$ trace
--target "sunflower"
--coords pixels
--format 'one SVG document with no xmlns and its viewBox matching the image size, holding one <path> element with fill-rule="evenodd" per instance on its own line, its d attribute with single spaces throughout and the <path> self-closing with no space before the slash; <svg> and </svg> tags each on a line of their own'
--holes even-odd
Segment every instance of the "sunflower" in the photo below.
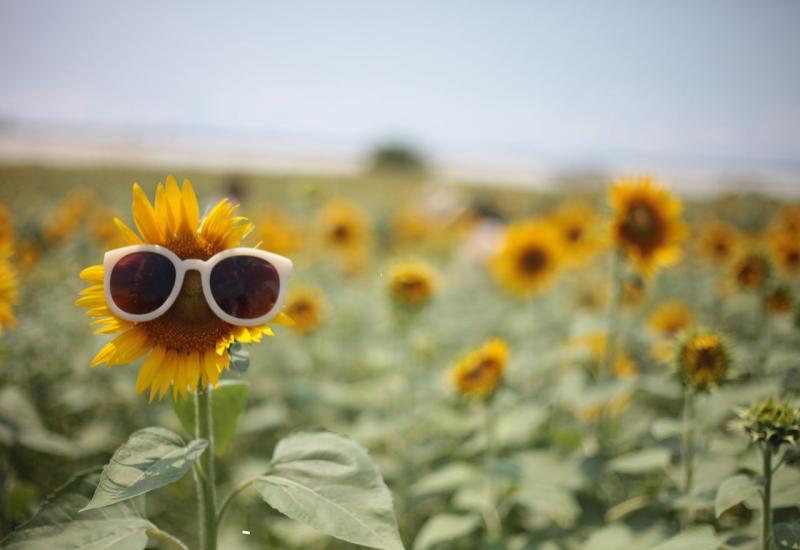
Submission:
<svg viewBox="0 0 800 550">
<path fill-rule="evenodd" d="M 771 396 L 763 401 L 753 403 L 750 407 L 739 412 L 741 426 L 751 437 L 753 441 L 769 444 L 775 452 L 783 445 L 796 446 L 800 438 L 800 409 L 789 402 L 780 402 Z"/>
<path fill-rule="evenodd" d="M 768 313 L 775 315 L 779 315 L 787 313 L 792 310 L 793 302 L 793 297 L 791 289 L 787 284 L 779 284 L 771 287 L 764 296 L 764 304 Z"/>
<path fill-rule="evenodd" d="M 92 210 L 89 214 L 88 226 L 90 234 L 96 243 L 100 246 L 107 249 L 120 248 L 128 243 L 121 234 L 114 222 L 116 217 L 112 211 L 105 207 L 101 206 Z"/>
<path fill-rule="evenodd" d="M 707 390 L 719 384 L 727 375 L 730 368 L 730 357 L 727 346 L 720 335 L 715 332 L 704 329 L 699 329 L 685 334 L 678 343 L 675 359 L 678 371 L 684 384 L 700 390 Z"/>
<path fill-rule="evenodd" d="M 437 275 L 434 269 L 428 264 L 419 261 L 395 263 L 389 270 L 389 291 L 392 298 L 402 305 L 419 306 L 429 302 L 437 287 Z"/>
<path fill-rule="evenodd" d="M 556 277 L 561 261 L 560 237 L 551 223 L 540 221 L 528 221 L 511 224 L 506 231 L 499 251 L 493 259 L 492 265 L 495 278 L 512 293 L 523 296 L 530 296 L 541 290 Z"/>
<path fill-rule="evenodd" d="M 15 240 L 15 234 L 12 217 L 9 210 L 4 206 L 0 204 L 0 247 L 5 246 L 11 246 Z"/>
<path fill-rule="evenodd" d="M 765 285 L 771 274 L 771 265 L 767 257 L 763 254 L 757 251 L 748 251 L 741 254 L 733 263 L 733 274 L 734 280 L 739 287 L 744 290 L 755 290 L 761 288 Z"/>
<path fill-rule="evenodd" d="M 324 249 L 336 255 L 345 272 L 351 275 L 362 271 L 367 258 L 371 240 L 371 227 L 364 211 L 358 205 L 345 201 L 337 200 L 330 202 L 324 206 L 318 217 L 319 238 Z"/>
<path fill-rule="evenodd" d="M 16 323 L 13 307 L 17 302 L 19 286 L 16 272 L 10 261 L 10 257 L 12 253 L 12 247 L 10 243 L 4 243 L 0 245 L 0 334 L 2 334 L 4 327 L 14 328 Z"/>
<path fill-rule="evenodd" d="M 693 323 L 693 316 L 691 311 L 687 305 L 683 302 L 675 300 L 662 302 L 648 318 L 648 326 L 655 332 L 664 336 L 672 336 L 688 328 Z"/>
<path fill-rule="evenodd" d="M 773 231 L 779 233 L 788 233 L 796 236 L 800 236 L 800 206 L 796 205 L 784 205 L 780 210 L 778 216 L 773 225 Z"/>
<path fill-rule="evenodd" d="M 54 213 L 48 217 L 48 221 L 43 228 L 43 237 L 47 243 L 54 244 L 63 241 L 78 231 L 85 220 L 87 214 L 96 202 L 96 197 L 93 191 L 81 188 L 70 192 Z"/>
<path fill-rule="evenodd" d="M 272 207 L 266 209 L 259 221 L 258 237 L 261 242 L 261 246 L 266 249 L 281 255 L 288 256 L 296 253 L 302 248 L 304 239 L 301 228 L 292 220 L 277 208 Z"/>
<path fill-rule="evenodd" d="M 800 273 L 800 231 L 793 233 L 786 230 L 772 233 L 769 237 L 769 245 L 773 260 L 780 269 L 789 274 L 796 274 Z"/>
<path fill-rule="evenodd" d="M 321 323 L 324 317 L 326 306 L 322 292 L 319 288 L 310 286 L 299 286 L 293 288 L 289 291 L 284 309 L 285 314 L 295 322 L 292 328 L 295 332 L 302 334 L 310 332 L 316 329 Z"/>
<path fill-rule="evenodd" d="M 597 229 L 597 215 L 594 209 L 583 203 L 568 203 L 561 207 L 552 215 L 551 219 L 561 238 L 561 248 L 564 252 L 564 260 L 566 264 L 573 266 L 583 265 L 602 249 L 603 244 Z"/>
<path fill-rule="evenodd" d="M 720 265 L 725 263 L 731 259 L 741 238 L 738 232 L 732 226 L 720 221 L 714 221 L 705 225 L 700 229 L 698 243 L 698 252 L 705 258 L 714 264 Z"/>
<path fill-rule="evenodd" d="M 491 339 L 478 348 L 474 350 L 458 361 L 451 371 L 450 378 L 454 387 L 465 397 L 486 398 L 493 394 L 500 382 L 503 373 L 507 365 L 509 354 L 508 344 L 502 339 Z"/>
<path fill-rule="evenodd" d="M 406 206 L 398 210 L 393 214 L 391 222 L 392 240 L 399 248 L 418 246 L 429 238 L 438 228 L 438 220 L 423 209 L 410 206 Z"/>
<path fill-rule="evenodd" d="M 659 267 L 674 264 L 680 257 L 681 250 L 679 244 L 685 238 L 686 230 L 681 218 L 682 205 L 680 200 L 648 176 L 639 178 L 621 179 L 614 182 L 610 195 L 610 203 L 613 210 L 613 219 L 611 223 L 611 233 L 614 241 L 632 260 L 637 269 L 646 276 L 653 275 Z"/>
<path fill-rule="evenodd" d="M 81 277 L 90 283 L 76 304 L 88 309 L 87 316 L 93 317 L 98 334 L 119 334 L 99 351 L 90 366 L 127 364 L 145 357 L 136 384 L 137 395 L 150 388 L 150 401 L 157 395 L 162 398 L 172 385 L 173 396 L 186 395 L 200 386 L 217 385 L 220 373 L 229 367 L 228 349 L 233 342 L 248 343 L 260 341 L 264 335 L 273 335 L 269 326 L 245 327 L 230 325 L 214 315 L 199 290 L 200 278 L 197 272 L 191 271 L 186 274 L 181 292 L 173 306 L 162 316 L 151 321 L 134 323 L 115 317 L 106 304 L 104 292 L 104 269 L 100 264 L 82 270 Z M 245 218 L 236 215 L 237 207 L 224 198 L 201 220 L 196 196 L 189 181 L 185 180 L 181 189 L 172 177 L 167 177 L 166 186 L 158 184 L 154 207 L 138 184 L 133 185 L 133 217 L 138 234 L 117 218 L 115 223 L 128 244 L 150 243 L 166 247 L 181 258 L 207 259 L 220 251 L 237 246 L 253 226 Z M 275 323 L 291 323 L 282 312 L 275 319 Z"/>
</svg>

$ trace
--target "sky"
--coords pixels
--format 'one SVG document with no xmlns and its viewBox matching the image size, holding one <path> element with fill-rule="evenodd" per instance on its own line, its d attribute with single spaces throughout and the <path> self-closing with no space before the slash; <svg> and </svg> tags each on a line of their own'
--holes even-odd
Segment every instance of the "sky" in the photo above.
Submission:
<svg viewBox="0 0 800 550">
<path fill-rule="evenodd" d="M 134 130 L 147 137 L 182 132 L 225 143 L 247 138 L 290 147 L 353 151 L 390 138 L 412 141 L 437 158 L 524 158 L 575 164 L 640 158 L 693 163 L 753 163 L 800 166 L 800 3 L 795 0 L 742 1 L 648 0 L 589 2 L 356 1 L 316 2 L 217 2 L 0 0 L 0 121 Z"/>
</svg>

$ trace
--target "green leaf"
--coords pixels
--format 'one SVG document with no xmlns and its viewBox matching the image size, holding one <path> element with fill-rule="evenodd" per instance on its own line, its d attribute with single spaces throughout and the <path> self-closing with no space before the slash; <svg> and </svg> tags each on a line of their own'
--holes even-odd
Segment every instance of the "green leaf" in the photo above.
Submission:
<svg viewBox="0 0 800 550">
<path fill-rule="evenodd" d="M 480 517 L 476 514 L 467 515 L 441 514 L 432 517 L 422 526 L 414 542 L 413 550 L 428 550 L 440 543 L 451 541 L 467 536 L 475 530 L 480 524 Z"/>
<path fill-rule="evenodd" d="M 651 550 L 719 550 L 720 544 L 715 535 L 712 527 L 706 526 L 688 529 L 671 538 L 655 547 Z"/>
<path fill-rule="evenodd" d="M 96 510 L 81 513 L 77 511 L 87 504 L 100 478 L 99 471 L 81 473 L 50 495 L 41 508 L 33 518 L 8 536 L 0 545 L 5 550 L 48 550 L 58 548 L 70 548 L 84 550 L 143 550 L 147 543 L 147 531 L 156 527 L 144 518 L 142 499 L 134 499 Z"/>
<path fill-rule="evenodd" d="M 155 427 L 151 427 L 134 432 L 124 444 L 116 450 L 109 463 L 103 469 L 99 484 L 91 501 L 82 511 L 96 509 L 123 501 L 148 492 L 176 481 L 184 475 L 207 447 L 207 441 L 197 438 L 184 447 L 182 439 L 171 431 Z"/>
<path fill-rule="evenodd" d="M 223 380 L 213 389 L 211 394 L 213 421 L 214 451 L 216 455 L 221 456 L 229 445 L 235 435 L 239 418 L 245 409 L 249 387 L 249 383 L 237 380 Z M 178 398 L 173 401 L 173 408 L 186 432 L 195 435 L 195 407 L 194 398 L 184 399 Z"/>
<path fill-rule="evenodd" d="M 584 550 L 605 550 L 631 548 L 631 544 L 633 537 L 630 530 L 627 526 L 620 524 L 611 524 L 593 533 L 581 548 Z"/>
<path fill-rule="evenodd" d="M 670 461 L 670 453 L 668 449 L 658 447 L 638 451 L 626 454 L 618 457 L 610 461 L 608 465 L 608 469 L 617 473 L 634 474 L 639 474 L 646 473 L 666 467 Z"/>
<path fill-rule="evenodd" d="M 16 444 L 41 452 L 60 456 L 75 457 L 83 453 L 82 449 L 76 444 L 62 435 L 48 431 L 45 427 L 35 407 L 19 388 L 12 386 L 8 386 L 0 389 L 0 443 L 10 446 Z"/>
<path fill-rule="evenodd" d="M 796 523 L 791 524 L 787 523 L 781 523 L 775 525 L 773 529 L 773 545 L 778 550 L 796 550 L 800 549 L 800 524 Z"/>
<path fill-rule="evenodd" d="M 745 475 L 737 475 L 723 481 L 719 487 L 716 495 L 715 504 L 715 511 L 716 517 L 720 517 L 725 511 L 759 493 L 759 486 L 753 482 L 751 478 Z"/>
<path fill-rule="evenodd" d="M 353 543 L 385 550 L 403 549 L 394 514 L 391 495 L 376 467 L 364 449 L 348 438 L 329 432 L 306 432 L 293 435 L 280 441 L 276 447 L 269 472 L 260 478 L 254 485 L 267 503 L 289 517 L 307 524 L 335 537 Z"/>
<path fill-rule="evenodd" d="M 411 492 L 414 495 L 423 495 L 452 492 L 459 488 L 472 482 L 480 475 L 480 471 L 473 466 L 465 463 L 454 462 L 424 476 L 412 485 Z"/>
<path fill-rule="evenodd" d="M 246 348 L 240 342 L 233 342 L 228 349 L 230 364 L 230 368 L 234 371 L 240 374 L 244 374 L 249 369 L 250 363 L 250 355 Z"/>
</svg>

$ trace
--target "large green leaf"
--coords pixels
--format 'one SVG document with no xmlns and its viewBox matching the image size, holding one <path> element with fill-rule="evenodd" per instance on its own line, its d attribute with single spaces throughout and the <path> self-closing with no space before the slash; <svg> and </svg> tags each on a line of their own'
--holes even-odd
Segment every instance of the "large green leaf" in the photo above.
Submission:
<svg viewBox="0 0 800 550">
<path fill-rule="evenodd" d="M 189 469 L 207 447 L 207 441 L 200 439 L 195 439 L 185 446 L 181 438 L 172 432 L 163 428 L 151 427 L 134 432 L 124 444 L 116 450 L 109 463 L 103 469 L 99 483 L 91 501 L 83 510 L 91 510 L 118 503 L 161 487 L 180 479 Z"/>
<path fill-rule="evenodd" d="M 682 532 L 653 548 L 653 550 L 719 550 L 720 544 L 714 533 L 713 528 L 705 526 L 688 529 Z"/>
<path fill-rule="evenodd" d="M 475 514 L 465 515 L 445 514 L 441 514 L 432 517 L 423 525 L 414 541 L 413 550 L 428 550 L 440 543 L 452 541 L 466 536 L 474 531 L 479 525 L 481 520 L 479 515 Z"/>
<path fill-rule="evenodd" d="M 348 438 L 329 432 L 307 432 L 293 435 L 281 440 L 276 447 L 269 471 L 254 484 L 266 502 L 289 517 L 307 524 L 337 538 L 357 544 L 388 550 L 402 549 L 403 545 L 400 539 L 392 505 L 392 497 L 379 472 L 365 450 Z"/>
<path fill-rule="evenodd" d="M 213 421 L 214 451 L 218 455 L 223 454 L 235 435 L 239 418 L 245 409 L 249 386 L 248 382 L 236 380 L 223 380 L 213 389 L 211 394 Z M 195 404 L 193 398 L 185 399 L 178 398 L 173 401 L 174 410 L 185 430 L 190 434 L 195 435 Z"/>
<path fill-rule="evenodd" d="M 424 476 L 413 484 L 411 488 L 411 493 L 415 495 L 425 495 L 451 492 L 465 485 L 472 483 L 476 478 L 480 476 L 480 471 L 470 464 L 459 462 L 454 462 Z"/>
<path fill-rule="evenodd" d="M 88 503 L 100 477 L 99 471 L 92 471 L 77 476 L 50 495 L 36 515 L 28 522 L 9 535 L 0 545 L 6 550 L 49 550 L 60 548 L 87 550 L 142 550 L 147 544 L 147 531 L 155 527 L 143 517 L 143 502 L 139 499 L 130 500 L 100 509 L 79 513 L 77 512 Z"/>
<path fill-rule="evenodd" d="M 737 475 L 723 481 L 719 487 L 716 495 L 715 504 L 715 513 L 717 517 L 721 516 L 725 511 L 759 493 L 759 486 L 749 477 L 745 475 Z"/>
<path fill-rule="evenodd" d="M 773 531 L 773 545 L 778 550 L 796 550 L 800 549 L 800 524 L 798 523 L 791 524 L 787 523 L 782 523 L 774 526 Z"/>
<path fill-rule="evenodd" d="M 641 474 L 664 468 L 670 463 L 670 453 L 668 449 L 656 447 L 630 453 L 617 457 L 609 462 L 608 469 L 617 473 L 634 474 Z"/>
</svg>

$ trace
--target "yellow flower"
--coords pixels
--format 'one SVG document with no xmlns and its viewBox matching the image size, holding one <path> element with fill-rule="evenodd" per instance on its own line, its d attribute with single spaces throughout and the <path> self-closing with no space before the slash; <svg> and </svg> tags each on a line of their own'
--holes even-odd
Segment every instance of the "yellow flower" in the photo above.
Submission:
<svg viewBox="0 0 800 550">
<path fill-rule="evenodd" d="M 629 256 L 638 270 L 646 276 L 652 276 L 659 267 L 671 265 L 679 259 L 681 251 L 679 244 L 685 238 L 686 230 L 681 218 L 682 205 L 679 199 L 648 176 L 640 178 L 620 179 L 613 184 L 610 195 L 610 203 L 613 210 L 613 219 L 611 223 L 612 237 L 617 246 Z"/>
<path fill-rule="evenodd" d="M 319 215 L 318 220 L 319 235 L 323 249 L 336 255 L 345 272 L 351 276 L 362 271 L 366 262 L 371 242 L 371 227 L 366 215 L 361 208 L 350 202 L 335 200 L 324 206 Z"/>
<path fill-rule="evenodd" d="M 497 280 L 511 292 L 523 296 L 529 296 L 541 290 L 555 278 L 561 262 L 560 238 L 552 224 L 541 221 L 528 221 L 513 224 L 508 227 L 500 248 L 492 263 L 493 271 Z"/>
<path fill-rule="evenodd" d="M 105 207 L 101 206 L 91 210 L 88 225 L 90 233 L 95 242 L 100 246 L 107 249 L 112 249 L 124 246 L 128 243 L 119 231 L 114 221 L 116 217 L 112 211 Z"/>
<path fill-rule="evenodd" d="M 771 266 L 766 256 L 756 251 L 748 251 L 741 254 L 733 263 L 733 274 L 736 284 L 741 288 L 745 290 L 755 290 L 763 286 L 771 275 Z"/>
<path fill-rule="evenodd" d="M 306 286 L 299 286 L 291 289 L 288 294 L 284 311 L 289 318 L 294 322 L 292 329 L 296 332 L 302 334 L 310 332 L 314 330 L 319 326 L 323 319 L 326 306 L 324 298 L 320 289 L 316 287 Z"/>
<path fill-rule="evenodd" d="M 4 246 L 8 247 L 12 246 L 15 240 L 15 234 L 12 217 L 9 210 L 4 206 L 0 204 L 0 247 Z"/>
<path fill-rule="evenodd" d="M 43 228 L 43 236 L 46 242 L 53 244 L 60 242 L 73 235 L 80 227 L 84 223 L 86 215 L 96 202 L 96 198 L 93 191 L 86 189 L 77 189 L 70 192 L 55 212 L 48 217 L 48 221 Z"/>
<path fill-rule="evenodd" d="M 701 255 L 712 263 L 717 264 L 723 264 L 731 259 L 741 239 L 738 232 L 732 226 L 720 221 L 714 221 L 702 227 L 699 234 L 698 249 Z"/>
<path fill-rule="evenodd" d="M 792 232 L 786 230 L 775 232 L 769 236 L 769 244 L 773 259 L 776 265 L 785 272 L 789 274 L 796 274 L 800 273 L 800 231 Z"/>
<path fill-rule="evenodd" d="M 150 401 L 157 395 L 162 398 L 172 385 L 173 396 L 197 390 L 198 386 L 217 385 L 220 374 L 229 367 L 228 349 L 233 342 L 248 343 L 260 341 L 264 335 L 273 335 L 269 326 L 245 327 L 231 325 L 218 318 L 208 306 L 200 291 L 200 276 L 193 270 L 186 274 L 181 291 L 174 305 L 162 316 L 150 321 L 134 323 L 115 317 L 107 306 L 104 293 L 104 269 L 101 264 L 82 270 L 81 277 L 90 283 L 76 304 L 88 309 L 87 315 L 96 319 L 92 323 L 98 334 L 120 334 L 102 348 L 93 359 L 91 366 L 128 364 L 144 357 L 136 385 L 137 395 L 150 387 Z M 166 247 L 181 258 L 206 259 L 223 250 L 236 247 L 253 226 L 245 218 L 236 215 L 237 207 L 224 198 L 201 220 L 196 196 L 189 181 L 185 180 L 181 189 L 170 175 L 165 185 L 158 185 L 153 206 L 137 183 L 133 187 L 133 217 L 138 234 L 119 219 L 114 220 L 127 244 L 149 243 Z M 286 323 L 288 318 L 280 313 L 273 322 Z"/>
<path fill-rule="evenodd" d="M 648 318 L 648 326 L 655 332 L 667 336 L 672 336 L 688 328 L 693 323 L 693 314 L 687 305 L 681 301 L 674 300 L 662 302 Z"/>
<path fill-rule="evenodd" d="M 773 232 L 780 233 L 788 233 L 796 236 L 800 235 L 800 206 L 796 205 L 783 205 L 774 224 Z"/>
<path fill-rule="evenodd" d="M 709 330 L 701 329 L 685 334 L 678 344 L 676 356 L 677 367 L 683 382 L 700 390 L 707 390 L 719 384 L 726 376 L 730 367 L 730 357 L 725 343 L 719 335 Z"/>
<path fill-rule="evenodd" d="M 10 261 L 10 257 L 12 252 L 12 248 L 10 244 L 0 244 L 0 334 L 2 334 L 4 327 L 14 328 L 16 323 L 13 307 L 17 302 L 18 296 L 18 282 L 16 272 Z"/>
<path fill-rule="evenodd" d="M 417 306 L 427 303 L 431 298 L 437 287 L 437 275 L 433 268 L 425 263 L 417 261 L 411 262 L 398 263 L 392 266 L 389 272 L 389 290 L 392 297 L 400 303 Z"/>
<path fill-rule="evenodd" d="M 570 203 L 559 208 L 552 216 L 552 220 L 561 238 L 561 249 L 563 250 L 565 263 L 572 266 L 578 266 L 584 264 L 602 249 L 603 244 L 597 229 L 597 216 L 595 210 L 583 203 Z"/>
<path fill-rule="evenodd" d="M 774 315 L 779 315 L 787 313 L 792 310 L 793 301 L 793 297 L 791 289 L 788 285 L 780 284 L 774 286 L 768 290 L 764 297 L 767 312 Z"/>
<path fill-rule="evenodd" d="M 395 212 L 392 218 L 391 226 L 393 239 L 396 244 L 401 247 L 408 246 L 418 246 L 434 233 L 437 229 L 437 220 L 422 209 L 408 206 L 401 209 Z"/>
<path fill-rule="evenodd" d="M 288 256 L 296 253 L 302 248 L 304 240 L 302 230 L 297 224 L 276 208 L 268 208 L 259 221 L 258 237 L 263 248 L 281 255 Z"/>
<path fill-rule="evenodd" d="M 461 394 L 467 397 L 485 398 L 493 394 L 499 383 L 508 361 L 509 351 L 507 342 L 500 339 L 491 339 L 465 356 L 452 368 L 450 375 L 451 383 Z"/>
</svg>

